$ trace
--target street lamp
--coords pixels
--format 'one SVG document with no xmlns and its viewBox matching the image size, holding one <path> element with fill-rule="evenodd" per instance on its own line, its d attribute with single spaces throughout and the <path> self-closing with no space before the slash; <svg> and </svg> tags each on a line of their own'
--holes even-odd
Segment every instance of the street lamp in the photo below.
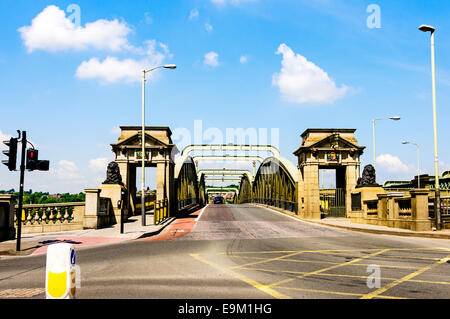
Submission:
<svg viewBox="0 0 450 319">
<path fill-rule="evenodd" d="M 375 173 L 376 171 L 376 152 L 375 131 L 375 125 L 376 121 L 385 120 L 383 119 L 388 119 L 396 121 L 399 121 L 401 118 L 397 116 L 393 116 L 395 117 L 389 117 L 374 119 L 373 122 L 373 147 L 374 159 L 374 163 Z"/>
<path fill-rule="evenodd" d="M 141 204 L 141 208 L 142 226 L 145 226 L 146 223 L 145 218 L 145 90 L 146 74 L 160 68 L 172 69 L 176 69 L 176 65 L 172 64 L 167 64 L 169 65 L 164 65 L 152 68 L 152 69 L 142 71 L 143 75 L 142 86 L 142 151 L 141 155 L 142 161 L 142 185 Z"/>
<path fill-rule="evenodd" d="M 438 156 L 437 133 L 437 124 L 436 101 L 436 86 L 435 63 L 435 44 L 434 39 L 435 27 L 427 25 L 421 25 L 419 28 L 420 31 L 425 32 L 431 32 L 431 55 L 432 79 L 433 109 L 434 131 L 435 165 L 435 207 L 434 207 L 436 219 L 436 227 L 439 231 L 441 228 L 440 203 L 440 194 L 439 177 Z"/>
<path fill-rule="evenodd" d="M 414 145 L 417 147 L 417 151 L 418 167 L 418 189 L 420 189 L 420 173 L 421 175 L 420 166 L 420 148 L 418 144 L 410 142 L 404 141 L 401 143 L 405 145 L 409 144 Z"/>
</svg>

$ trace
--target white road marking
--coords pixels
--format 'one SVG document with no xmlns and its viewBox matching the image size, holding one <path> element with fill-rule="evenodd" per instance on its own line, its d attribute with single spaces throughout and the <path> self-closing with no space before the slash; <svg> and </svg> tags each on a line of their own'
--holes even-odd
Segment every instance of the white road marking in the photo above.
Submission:
<svg viewBox="0 0 450 319">
<path fill-rule="evenodd" d="M 311 223 L 309 223 L 300 219 L 289 215 L 278 211 L 269 207 L 266 207 L 255 205 L 252 206 L 257 207 L 268 210 L 272 212 L 274 212 L 278 214 L 294 220 L 301 223 L 311 225 Z M 331 227 L 332 229 L 334 228 L 326 225 L 322 225 L 315 223 L 314 226 L 330 229 Z M 347 231 L 343 229 L 339 229 L 339 231 L 341 231 L 345 232 Z"/>
<path fill-rule="evenodd" d="M 209 205 L 208 203 L 202 210 L 199 215 L 195 220 L 197 222 L 201 217 L 204 211 Z"/>
</svg>

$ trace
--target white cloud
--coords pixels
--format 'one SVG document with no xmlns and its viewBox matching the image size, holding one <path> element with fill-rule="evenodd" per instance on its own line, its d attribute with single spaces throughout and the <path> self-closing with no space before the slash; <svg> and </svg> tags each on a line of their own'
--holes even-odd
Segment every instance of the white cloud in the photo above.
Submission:
<svg viewBox="0 0 450 319">
<path fill-rule="evenodd" d="M 30 26 L 24 26 L 18 29 L 20 33 L 25 45 L 30 53 L 36 50 L 41 50 L 53 52 L 62 51 L 72 49 L 76 50 L 95 49 L 102 49 L 114 51 L 133 48 L 128 42 L 127 36 L 132 31 L 124 22 L 120 22 L 116 19 L 112 20 L 101 19 L 91 23 L 87 23 L 84 27 L 78 27 L 70 20 L 66 16 L 64 11 L 54 5 L 48 6 L 33 19 Z"/>
<path fill-rule="evenodd" d="M 280 72 L 273 75 L 272 84 L 279 87 L 283 99 L 290 103 L 303 104 L 307 103 L 316 104 L 330 104 L 342 97 L 347 93 L 348 87 L 344 85 L 338 89 L 335 83 L 328 75 L 325 71 L 299 54 L 295 54 L 290 47 L 285 44 L 281 44 L 275 54 L 283 56 L 282 64 L 282 68 Z"/>
<path fill-rule="evenodd" d="M 92 171 L 97 172 L 102 172 L 106 171 L 107 166 L 110 160 L 107 158 L 97 158 L 95 159 L 91 159 L 89 162 L 89 167 Z"/>
<path fill-rule="evenodd" d="M 192 20 L 190 21 L 198 19 L 199 15 L 199 12 L 197 8 L 195 8 L 190 11 L 189 20 Z"/>
<path fill-rule="evenodd" d="M 403 163 L 399 158 L 390 154 L 383 154 L 377 157 L 377 166 L 383 167 L 385 169 L 390 173 L 408 173 L 412 172 L 412 168 Z"/>
<path fill-rule="evenodd" d="M 213 30 L 213 26 L 208 23 L 205 23 L 205 28 L 208 33 L 212 32 Z"/>
<path fill-rule="evenodd" d="M 146 57 L 140 60 L 132 59 L 130 58 L 121 60 L 115 57 L 109 56 L 102 61 L 97 58 L 92 58 L 87 61 L 83 61 L 76 71 L 76 77 L 80 79 L 97 79 L 102 82 L 111 83 L 115 83 L 120 81 L 124 81 L 129 83 L 141 81 L 142 74 L 142 70 L 147 69 L 152 66 L 160 65 L 166 57 L 172 57 L 166 45 L 161 42 L 159 45 L 163 52 L 157 51 L 156 48 L 156 40 L 146 41 L 147 46 Z M 154 73 L 147 76 L 150 78 L 154 77 Z"/>
<path fill-rule="evenodd" d="M 64 160 L 60 160 L 58 163 L 58 168 L 55 169 L 51 171 L 53 171 L 56 178 L 64 180 L 69 180 L 74 182 L 81 183 L 85 182 L 86 180 L 84 177 L 79 174 L 79 169 L 76 164 L 70 161 Z"/>
<path fill-rule="evenodd" d="M 248 61 L 248 57 L 244 55 L 240 57 L 240 63 L 242 64 L 246 64 Z"/>
<path fill-rule="evenodd" d="M 137 61 L 133 59 L 128 59 L 120 60 L 115 57 L 108 57 L 101 62 L 98 58 L 92 58 L 88 61 L 83 61 L 76 71 L 76 76 L 80 79 L 98 79 L 105 82 L 113 83 L 121 81 L 132 82 L 138 82 L 141 77 L 141 73 L 148 65 L 145 60 Z"/>
<path fill-rule="evenodd" d="M 206 54 L 205 53 L 204 60 L 204 64 L 215 68 L 216 67 L 220 66 L 219 65 L 218 57 L 219 57 L 218 53 L 212 51 Z"/>
</svg>

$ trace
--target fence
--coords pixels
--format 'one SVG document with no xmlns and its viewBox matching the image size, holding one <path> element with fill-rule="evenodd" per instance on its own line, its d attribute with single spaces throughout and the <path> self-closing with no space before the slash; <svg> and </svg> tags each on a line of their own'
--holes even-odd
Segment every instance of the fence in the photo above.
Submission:
<svg viewBox="0 0 450 319">
<path fill-rule="evenodd" d="M 258 198 L 253 198 L 255 199 L 248 200 L 247 203 L 254 203 L 266 205 L 279 208 L 284 210 L 293 212 L 297 215 L 298 209 L 298 203 L 294 202 L 287 201 L 281 200 L 264 199 Z"/>
<path fill-rule="evenodd" d="M 168 199 L 164 199 L 163 201 L 157 201 L 155 205 L 154 216 L 154 225 L 157 225 L 165 221 L 169 218 L 168 213 Z"/>
<path fill-rule="evenodd" d="M 345 189 L 338 188 L 340 189 L 324 189 L 320 190 L 320 209 L 323 217 L 346 217 L 346 194 Z"/>
<path fill-rule="evenodd" d="M 443 228 L 449 228 L 450 222 L 450 196 L 443 196 L 445 197 L 441 197 L 441 219 L 443 226 Z"/>
<path fill-rule="evenodd" d="M 193 206 L 197 204 L 197 198 L 188 198 L 186 199 L 178 200 L 177 205 L 178 212 L 180 212 L 184 210 L 186 210 L 193 207 Z"/>
<path fill-rule="evenodd" d="M 156 194 L 148 194 L 150 195 L 145 195 L 145 208 L 146 212 L 148 210 L 155 209 Z M 141 203 L 141 196 L 136 196 L 136 199 L 135 210 L 140 213 L 142 204 Z"/>
</svg>

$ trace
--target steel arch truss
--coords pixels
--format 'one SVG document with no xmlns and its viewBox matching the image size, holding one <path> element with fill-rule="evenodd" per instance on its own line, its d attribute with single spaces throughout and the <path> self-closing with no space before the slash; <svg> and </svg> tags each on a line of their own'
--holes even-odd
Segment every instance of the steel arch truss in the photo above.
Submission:
<svg viewBox="0 0 450 319">
<path fill-rule="evenodd" d="M 183 210 L 197 204 L 203 205 L 206 201 L 205 182 L 205 177 L 201 175 L 200 180 L 197 177 L 196 167 L 194 162 L 191 157 L 188 157 L 183 164 L 176 168 L 176 175 L 175 184 L 178 206 L 178 211 Z"/>
<path fill-rule="evenodd" d="M 242 204 L 251 202 L 253 197 L 252 194 L 252 184 L 250 180 L 247 175 L 242 176 L 242 177 L 240 182 L 238 196 L 235 196 L 235 200 L 234 202 L 238 204 Z"/>
<path fill-rule="evenodd" d="M 298 213 L 298 208 L 297 181 L 291 172 L 292 172 L 292 167 L 287 167 L 290 163 L 284 163 L 276 158 L 272 157 L 265 160 L 261 165 L 256 175 L 250 191 L 248 188 L 250 183 L 243 178 L 241 182 L 240 194 L 239 199 L 241 203 L 252 201 L 253 202 L 276 207 Z"/>
</svg>

